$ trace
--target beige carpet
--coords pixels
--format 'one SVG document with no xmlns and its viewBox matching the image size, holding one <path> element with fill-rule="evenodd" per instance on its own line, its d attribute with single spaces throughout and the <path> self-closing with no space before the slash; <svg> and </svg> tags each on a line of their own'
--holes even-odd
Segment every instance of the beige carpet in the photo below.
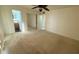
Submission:
<svg viewBox="0 0 79 59">
<path fill-rule="evenodd" d="M 7 45 L 5 51 L 6 49 L 8 54 L 9 53 L 14 54 L 12 53 L 17 54 L 15 53 L 19 54 L 23 54 L 34 53 L 39 53 L 37 54 L 41 53 L 45 54 L 50 53 L 48 54 L 53 53 L 79 53 L 79 41 L 64 37 L 56 34 L 44 31 L 36 31 L 38 32 L 34 32 L 30 33 L 32 32 L 28 33 L 27 32 L 25 33 L 17 33 L 12 35 L 7 38 L 7 39 L 11 39 L 6 41 L 9 41 Z"/>
</svg>

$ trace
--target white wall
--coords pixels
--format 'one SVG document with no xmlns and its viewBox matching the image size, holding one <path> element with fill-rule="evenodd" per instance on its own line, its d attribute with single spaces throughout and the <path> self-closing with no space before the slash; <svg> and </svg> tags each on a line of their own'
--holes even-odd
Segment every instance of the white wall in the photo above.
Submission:
<svg viewBox="0 0 79 59">
<path fill-rule="evenodd" d="M 51 11 L 48 15 L 47 13 L 46 29 L 48 31 L 62 35 L 68 37 L 79 40 L 79 7 L 71 7 L 69 8 L 59 9 Z"/>
<path fill-rule="evenodd" d="M 28 22 L 28 26 L 35 28 L 36 28 L 36 14 L 29 13 L 28 15 L 27 13 L 28 17 L 27 18 Z"/>
<path fill-rule="evenodd" d="M 12 20 L 12 16 L 10 15 L 12 15 L 11 12 L 12 14 L 12 9 L 15 9 L 23 11 L 22 12 L 23 18 L 21 19 L 23 19 L 25 23 L 23 24 L 26 24 L 27 20 L 26 14 L 27 10 L 21 7 L 15 6 L 1 6 L 1 15 L 3 23 L 4 31 L 5 35 L 6 34 L 14 33 L 15 32 L 14 28 L 14 24 Z M 26 31 L 27 30 L 27 26 L 25 26 Z"/>
<path fill-rule="evenodd" d="M 1 42 L 3 38 L 4 40 L 4 34 L 3 27 L 1 15 L 1 12 L 0 13 L 0 42 Z M 1 11 L 1 7 L 0 10 Z M 1 45 L 1 44 L 0 43 L 0 45 Z"/>
<path fill-rule="evenodd" d="M 4 30 L 5 34 L 12 33 L 14 32 L 14 26 L 11 20 L 11 16 L 10 12 L 11 12 L 8 7 L 2 6 L 1 9 L 1 15 L 3 23 Z"/>
</svg>

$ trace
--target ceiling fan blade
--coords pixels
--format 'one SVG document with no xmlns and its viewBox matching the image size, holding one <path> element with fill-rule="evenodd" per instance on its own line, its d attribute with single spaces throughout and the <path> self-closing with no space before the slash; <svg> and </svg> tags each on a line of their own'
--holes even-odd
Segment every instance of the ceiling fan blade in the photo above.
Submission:
<svg viewBox="0 0 79 59">
<path fill-rule="evenodd" d="M 48 8 L 44 8 L 45 10 L 50 11 Z"/>
<path fill-rule="evenodd" d="M 34 7 L 32 9 L 38 8 L 38 6 Z"/>
<path fill-rule="evenodd" d="M 44 7 L 47 7 L 49 5 L 44 5 Z"/>
</svg>

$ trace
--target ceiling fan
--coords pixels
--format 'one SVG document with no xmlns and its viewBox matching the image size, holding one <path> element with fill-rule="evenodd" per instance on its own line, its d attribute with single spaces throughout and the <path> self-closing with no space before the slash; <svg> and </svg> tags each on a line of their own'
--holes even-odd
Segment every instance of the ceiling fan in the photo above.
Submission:
<svg viewBox="0 0 79 59">
<path fill-rule="evenodd" d="M 32 8 L 33 9 L 39 8 L 39 10 L 41 13 L 43 9 L 47 11 L 48 11 L 50 10 L 46 7 L 49 5 L 38 5 Z"/>
</svg>

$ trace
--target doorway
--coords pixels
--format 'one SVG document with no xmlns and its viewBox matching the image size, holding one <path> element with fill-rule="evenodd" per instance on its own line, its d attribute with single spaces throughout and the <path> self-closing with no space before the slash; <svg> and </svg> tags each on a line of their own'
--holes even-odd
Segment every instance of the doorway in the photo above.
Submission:
<svg viewBox="0 0 79 59">
<path fill-rule="evenodd" d="M 22 14 L 20 10 L 18 10 L 12 9 L 12 19 L 14 24 L 15 32 L 20 32 L 24 31 L 24 23 L 22 19 Z"/>
<path fill-rule="evenodd" d="M 40 30 L 45 30 L 45 15 L 44 14 L 42 15 L 38 15 L 37 18 L 37 29 Z"/>
</svg>

